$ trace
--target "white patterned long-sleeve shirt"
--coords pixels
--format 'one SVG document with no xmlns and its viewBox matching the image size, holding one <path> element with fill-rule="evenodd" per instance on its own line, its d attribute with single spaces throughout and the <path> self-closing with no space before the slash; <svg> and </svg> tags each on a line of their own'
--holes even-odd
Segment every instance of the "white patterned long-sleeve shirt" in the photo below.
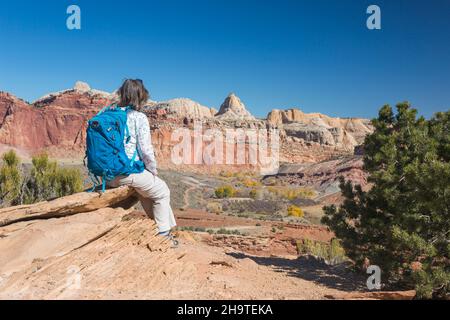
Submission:
<svg viewBox="0 0 450 320">
<path fill-rule="evenodd" d="M 125 147 L 125 151 L 128 157 L 131 159 L 137 149 L 137 155 L 136 160 L 141 160 L 145 165 L 146 169 L 156 175 L 157 175 L 157 163 L 152 143 L 149 122 L 147 116 L 140 112 L 133 110 L 129 110 L 127 113 L 127 123 L 130 135 L 130 139 L 128 143 L 126 141 L 127 136 L 124 141 Z"/>
</svg>

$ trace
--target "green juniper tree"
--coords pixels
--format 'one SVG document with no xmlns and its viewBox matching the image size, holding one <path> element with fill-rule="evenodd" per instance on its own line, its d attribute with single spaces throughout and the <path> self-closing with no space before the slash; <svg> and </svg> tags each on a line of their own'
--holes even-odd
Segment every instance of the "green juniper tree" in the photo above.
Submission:
<svg viewBox="0 0 450 320">
<path fill-rule="evenodd" d="M 408 103 L 397 104 L 397 115 L 388 104 L 380 110 L 378 118 L 372 121 L 375 131 L 365 139 L 364 169 L 369 173 L 370 190 L 365 193 L 359 185 L 355 186 L 341 179 L 341 192 L 345 199 L 341 207 L 329 206 L 324 208 L 325 215 L 322 221 L 340 238 L 348 256 L 360 267 L 367 258 L 370 264 L 378 265 L 383 273 L 383 279 L 386 284 L 404 287 L 416 287 L 418 298 L 444 297 L 449 293 L 450 283 L 450 137 L 450 112 L 438 113 L 429 121 L 421 117 L 417 119 L 417 110 L 410 108 Z"/>
</svg>

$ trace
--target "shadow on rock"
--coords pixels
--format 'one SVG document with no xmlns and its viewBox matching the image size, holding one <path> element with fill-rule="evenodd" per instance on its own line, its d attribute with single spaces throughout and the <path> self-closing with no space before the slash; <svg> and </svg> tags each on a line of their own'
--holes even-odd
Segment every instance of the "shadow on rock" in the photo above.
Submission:
<svg viewBox="0 0 450 320">
<path fill-rule="evenodd" d="M 313 256 L 301 256 L 296 259 L 292 259 L 279 257 L 260 257 L 248 255 L 244 253 L 229 253 L 227 254 L 237 259 L 244 259 L 248 258 L 260 265 L 273 267 L 277 272 L 285 272 L 290 276 L 297 277 L 308 281 L 312 281 L 318 284 L 323 285 L 329 288 L 345 291 L 353 291 L 366 289 L 365 285 L 366 281 L 364 277 L 351 272 L 345 264 L 331 266 Z"/>
</svg>

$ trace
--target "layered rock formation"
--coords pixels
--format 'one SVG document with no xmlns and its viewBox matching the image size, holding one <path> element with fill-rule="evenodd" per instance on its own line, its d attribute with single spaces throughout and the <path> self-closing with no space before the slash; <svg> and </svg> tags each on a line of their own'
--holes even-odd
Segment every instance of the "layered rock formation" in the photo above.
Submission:
<svg viewBox="0 0 450 320">
<path fill-rule="evenodd" d="M 339 180 L 342 177 L 356 185 L 361 185 L 363 189 L 368 189 L 368 175 L 363 169 L 363 160 L 361 156 L 353 156 L 349 157 L 344 157 L 316 163 L 290 164 L 285 164 L 281 165 L 276 177 L 279 183 L 283 185 L 297 185 L 311 188 L 319 192 L 320 197 L 327 197 L 333 195 L 340 195 Z M 271 179 L 274 177 L 266 177 L 266 179 Z"/>
<path fill-rule="evenodd" d="M 317 113 L 307 114 L 298 109 L 280 110 L 275 109 L 270 112 L 267 118 L 268 123 L 285 131 L 287 136 L 292 138 L 293 140 L 298 139 L 305 141 L 314 142 L 318 143 L 322 145 L 334 146 L 348 150 L 352 150 L 363 142 L 365 136 L 373 131 L 369 120 L 365 119 L 351 118 L 342 119 L 340 118 L 333 118 Z"/>
<path fill-rule="evenodd" d="M 172 141 L 172 134 L 176 129 L 183 128 L 193 129 L 196 121 L 200 121 L 205 129 L 218 129 L 223 132 L 227 129 L 255 129 L 278 128 L 281 140 L 280 161 L 297 163 L 322 161 L 341 155 L 353 153 L 355 146 L 359 145 L 371 130 L 368 120 L 362 119 L 347 119 L 333 118 L 319 114 L 307 114 L 295 109 L 283 111 L 274 109 L 265 120 L 255 119 L 236 95 L 230 94 L 225 100 L 218 112 L 189 99 L 183 98 L 160 102 L 149 101 L 144 111 L 149 118 L 152 130 L 152 136 L 160 166 L 171 167 L 171 151 L 178 141 Z M 86 121 L 103 107 L 117 100 L 116 94 L 92 89 L 87 83 L 77 82 L 74 88 L 46 95 L 30 104 L 8 93 L 0 92 L 0 152 L 12 148 L 18 151 L 21 156 L 28 156 L 44 150 L 54 157 L 62 159 L 81 160 L 84 152 Z M 205 169 L 215 171 L 225 169 L 219 166 Z M 196 169 L 204 170 L 205 166 L 195 165 Z M 182 169 L 188 169 L 185 165 Z"/>
<path fill-rule="evenodd" d="M 56 106 L 69 107 L 79 107 L 83 108 L 92 105 L 96 106 L 98 104 L 95 102 L 109 103 L 117 99 L 117 95 L 114 93 L 109 93 L 91 88 L 88 84 L 84 82 L 79 81 L 75 83 L 74 88 L 48 94 L 33 102 L 32 105 L 36 107 Z M 87 101 L 82 99 L 79 96 L 89 97 L 92 101 L 88 104 Z"/>
<path fill-rule="evenodd" d="M 217 113 L 216 117 L 221 120 L 256 120 L 246 108 L 239 98 L 232 92 L 225 100 L 221 106 L 218 113 Z"/>
<path fill-rule="evenodd" d="M 110 190 L 103 194 L 93 193 L 82 193 L 61 198 L 51 201 L 46 201 L 36 204 L 19 206 L 0 209 L 0 227 L 2 227 L 24 221 L 38 220 L 42 219 L 59 218 L 100 209 L 110 206 L 115 206 L 120 205 L 123 207 L 130 208 L 138 201 L 134 189 L 127 187 L 122 187 Z"/>
<path fill-rule="evenodd" d="M 212 108 L 209 108 L 200 104 L 199 103 L 187 98 L 179 98 L 161 102 L 157 102 L 151 103 L 145 108 L 149 111 L 158 113 L 161 115 L 168 115 L 169 117 L 193 119 L 197 120 L 202 119 L 210 119 L 214 117 L 216 110 Z"/>
<path fill-rule="evenodd" d="M 81 157 L 83 153 L 87 120 L 93 116 L 101 107 L 110 103 L 109 98 L 93 92 L 80 92 L 76 90 L 70 90 L 59 93 L 49 95 L 31 104 L 27 103 L 7 93 L 0 93 L 0 145 L 3 150 L 9 147 L 19 150 L 21 154 L 32 154 L 45 149 L 54 156 L 60 158 Z"/>
</svg>

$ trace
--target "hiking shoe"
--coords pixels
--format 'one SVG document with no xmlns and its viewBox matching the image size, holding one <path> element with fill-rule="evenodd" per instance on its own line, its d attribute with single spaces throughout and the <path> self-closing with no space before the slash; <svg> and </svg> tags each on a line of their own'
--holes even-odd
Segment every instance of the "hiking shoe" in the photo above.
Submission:
<svg viewBox="0 0 450 320">
<path fill-rule="evenodd" d="M 171 248 L 178 248 L 179 244 L 179 242 L 173 234 L 169 231 L 167 232 L 158 233 L 160 234 L 158 235 L 165 237 L 169 240 L 171 241 Z"/>
</svg>

